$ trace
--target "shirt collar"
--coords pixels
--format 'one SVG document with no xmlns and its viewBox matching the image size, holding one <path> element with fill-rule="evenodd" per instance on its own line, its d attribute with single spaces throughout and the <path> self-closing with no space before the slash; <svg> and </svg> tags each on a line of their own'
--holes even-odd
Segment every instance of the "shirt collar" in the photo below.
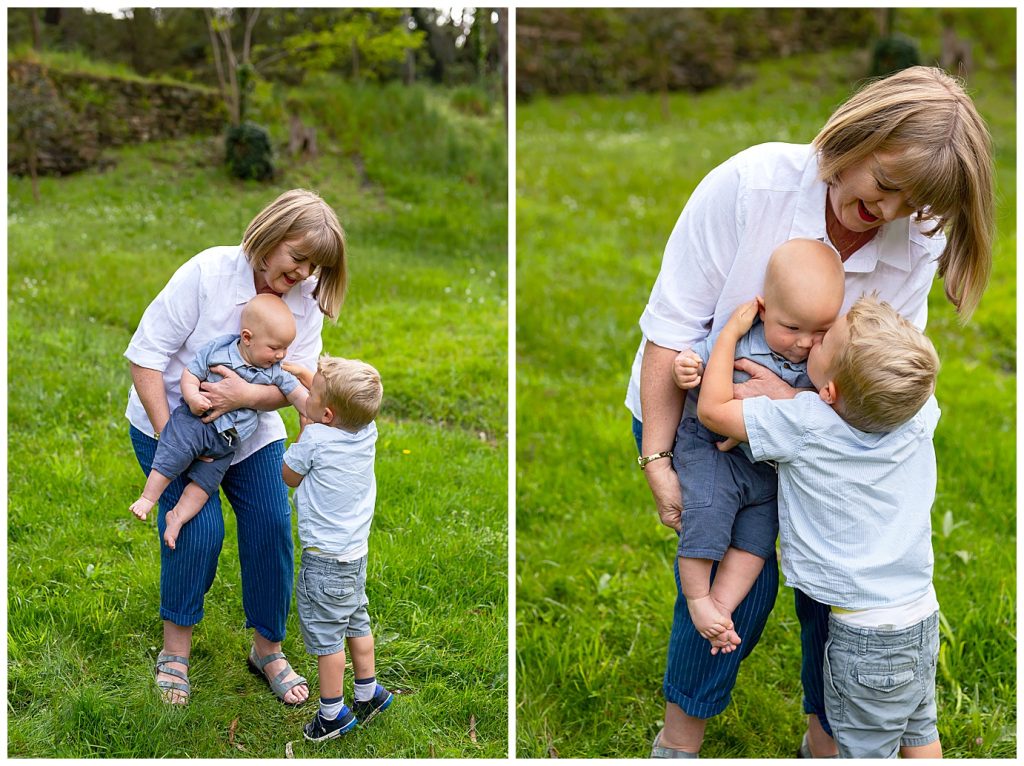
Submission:
<svg viewBox="0 0 1024 766">
<path fill-rule="evenodd" d="M 879 261 L 909 273 L 912 268 L 912 260 L 908 240 L 914 239 L 910 230 L 910 218 L 903 218 L 883 225 L 876 236 L 844 262 L 845 272 L 866 273 L 874 271 Z M 800 182 L 801 193 L 790 234 L 791 238 L 806 237 L 828 242 L 825 220 L 825 211 L 827 184 L 818 178 L 818 155 L 812 148 Z"/>
<path fill-rule="evenodd" d="M 756 317 L 747 337 L 747 341 L 749 345 L 749 350 L 753 353 L 761 355 L 768 354 L 774 354 L 778 356 L 768 345 L 765 336 L 763 323 L 760 317 Z"/>
</svg>

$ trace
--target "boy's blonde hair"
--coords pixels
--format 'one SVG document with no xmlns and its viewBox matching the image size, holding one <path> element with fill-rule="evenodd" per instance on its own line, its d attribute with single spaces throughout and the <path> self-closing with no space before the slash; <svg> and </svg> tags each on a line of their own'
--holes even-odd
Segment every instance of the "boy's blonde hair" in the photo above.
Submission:
<svg viewBox="0 0 1024 766">
<path fill-rule="evenodd" d="M 379 373 L 374 367 L 359 360 L 352 360 L 324 355 L 319 358 L 317 371 L 323 378 L 325 385 L 325 404 L 333 410 L 340 426 L 346 430 L 357 431 L 369 424 L 376 418 L 382 402 L 383 390 Z"/>
<path fill-rule="evenodd" d="M 935 223 L 929 235 L 945 229 L 947 244 L 938 261 L 938 274 L 943 277 L 947 297 L 955 305 L 963 322 L 972 313 L 985 289 L 990 274 L 994 218 L 993 177 L 991 142 L 987 128 L 960 83 L 938 68 L 915 66 L 867 85 L 836 110 L 812 143 L 819 152 L 819 175 L 832 185 L 843 171 L 877 152 L 894 154 L 884 169 L 895 187 L 906 190 L 920 220 L 927 218 Z"/>
<path fill-rule="evenodd" d="M 283 240 L 294 240 L 293 248 L 296 253 L 309 259 L 315 266 L 313 272 L 317 277 L 317 285 L 313 293 L 322 312 L 332 319 L 336 318 L 343 301 L 347 284 L 347 271 L 344 233 L 335 213 L 315 192 L 302 189 L 293 189 L 282 194 L 252 220 L 243 236 L 242 247 L 253 269 L 258 272 L 264 269 L 268 257 Z"/>
<path fill-rule="evenodd" d="M 847 339 L 832 361 L 830 376 L 835 384 L 840 400 L 839 414 L 852 426 L 866 432 L 886 432 L 894 429 L 914 416 L 933 393 L 940 364 L 935 350 L 929 339 L 887 303 L 879 301 L 877 294 L 858 298 L 846 315 Z"/>
</svg>

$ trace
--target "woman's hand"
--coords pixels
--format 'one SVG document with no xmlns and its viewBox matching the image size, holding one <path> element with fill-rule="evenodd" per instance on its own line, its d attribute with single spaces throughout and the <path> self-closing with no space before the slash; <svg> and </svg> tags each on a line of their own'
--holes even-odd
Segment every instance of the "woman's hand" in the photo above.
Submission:
<svg viewBox="0 0 1024 766">
<path fill-rule="evenodd" d="M 223 376 L 223 380 L 215 382 L 204 381 L 200 384 L 200 389 L 210 403 L 210 408 L 202 419 L 203 423 L 209 423 L 224 414 L 238 409 L 251 406 L 249 392 L 252 385 L 241 378 L 234 370 L 222 365 L 210 367 L 210 371 Z"/>
<path fill-rule="evenodd" d="M 669 459 L 660 459 L 647 464 L 643 470 L 654 498 L 661 523 L 671 528 L 677 532 L 681 531 L 681 517 L 683 509 L 680 485 L 676 473 L 673 469 Z"/>
<path fill-rule="evenodd" d="M 735 399 L 751 398 L 759 396 L 767 396 L 771 399 L 792 399 L 799 390 L 791 387 L 772 371 L 748 359 L 740 358 L 735 361 L 734 368 L 750 375 L 750 379 L 742 383 L 734 384 L 733 395 Z"/>
</svg>

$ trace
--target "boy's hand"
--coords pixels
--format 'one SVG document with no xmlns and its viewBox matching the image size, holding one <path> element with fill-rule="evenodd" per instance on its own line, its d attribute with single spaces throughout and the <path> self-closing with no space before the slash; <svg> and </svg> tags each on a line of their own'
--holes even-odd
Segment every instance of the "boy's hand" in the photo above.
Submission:
<svg viewBox="0 0 1024 766">
<path fill-rule="evenodd" d="M 299 381 L 307 390 L 311 389 L 313 378 L 316 372 L 297 364 L 290 362 L 283 362 L 282 368 L 296 377 Z"/>
<path fill-rule="evenodd" d="M 722 452 L 728 452 L 740 444 L 740 440 L 730 437 L 723 441 L 716 443 L 717 449 Z"/>
<path fill-rule="evenodd" d="M 676 386 L 681 389 L 686 390 L 692 389 L 699 385 L 703 371 L 703 363 L 699 356 L 688 348 L 677 355 L 673 363 L 673 375 Z"/>
<path fill-rule="evenodd" d="M 758 314 L 759 309 L 763 306 L 763 300 L 760 296 L 752 300 L 740 305 L 734 312 L 723 329 L 723 333 L 728 332 L 732 333 L 734 338 L 738 339 L 747 333 L 751 327 Z"/>
<path fill-rule="evenodd" d="M 186 401 L 193 415 L 200 417 L 212 407 L 212 403 L 203 393 L 198 393 L 189 397 Z"/>
</svg>

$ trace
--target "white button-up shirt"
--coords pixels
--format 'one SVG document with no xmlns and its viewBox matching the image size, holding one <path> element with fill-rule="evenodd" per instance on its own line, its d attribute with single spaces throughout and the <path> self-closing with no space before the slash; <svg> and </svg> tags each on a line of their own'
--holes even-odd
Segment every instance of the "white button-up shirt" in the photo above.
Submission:
<svg viewBox="0 0 1024 766">
<path fill-rule="evenodd" d="M 754 459 L 773 460 L 778 463 L 781 564 L 787 585 L 800 589 L 820 603 L 855 610 L 904 605 L 926 596 L 931 586 L 933 563 L 930 514 L 936 491 L 936 463 L 932 438 L 941 412 L 933 396 L 917 414 L 906 423 L 888 433 L 865 433 L 849 425 L 814 392 L 801 393 L 791 400 L 774 401 L 762 396 L 743 400 L 743 417 Z"/>
<path fill-rule="evenodd" d="M 137 366 L 162 372 L 169 411 L 179 406 L 181 372 L 201 347 L 219 336 L 238 333 L 243 306 L 256 295 L 253 270 L 240 246 L 221 246 L 204 250 L 181 266 L 145 311 L 124 355 Z M 315 369 L 322 347 L 321 335 L 323 316 L 312 293 L 317 284 L 314 276 L 296 285 L 283 298 L 296 320 L 296 337 L 285 360 Z M 242 443 L 232 462 L 238 463 L 272 442 L 287 437 L 284 424 L 278 412 L 259 412 L 259 425 L 254 434 Z M 130 390 L 126 416 L 132 425 L 147 435 L 156 433 L 133 385 Z"/>
<path fill-rule="evenodd" d="M 640 322 L 643 337 L 634 360 L 625 405 L 641 419 L 639 384 L 643 349 L 647 339 L 662 347 L 681 350 L 721 330 L 737 306 L 762 293 L 767 261 L 775 247 L 794 237 L 828 240 L 825 222 L 826 184 L 818 179 L 817 154 L 811 145 L 772 143 L 750 147 L 711 171 L 694 190 L 679 218 L 665 248 L 661 269 Z M 934 224 L 904 218 L 883 225 L 877 235 L 844 263 L 846 289 L 843 312 L 862 294 L 874 291 L 922 330 L 927 320 L 927 297 L 946 238 L 940 233 L 930 238 L 923 233 Z M 687 397 L 686 414 L 695 416 L 694 397 Z"/>
</svg>

